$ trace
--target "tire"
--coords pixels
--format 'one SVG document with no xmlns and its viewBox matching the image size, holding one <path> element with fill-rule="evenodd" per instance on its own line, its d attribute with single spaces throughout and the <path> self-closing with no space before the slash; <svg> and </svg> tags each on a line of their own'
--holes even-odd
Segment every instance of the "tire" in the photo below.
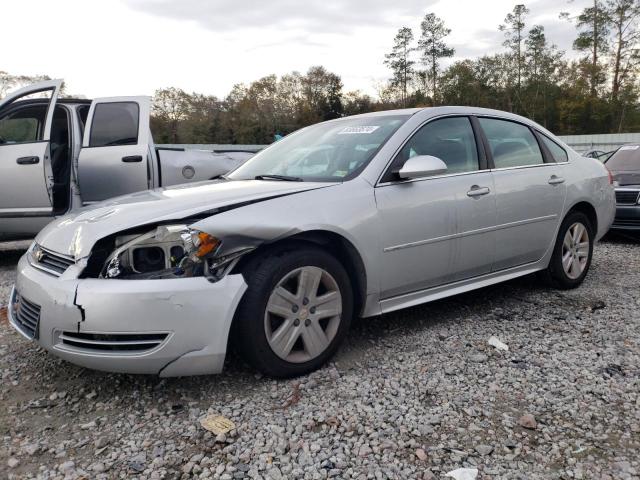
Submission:
<svg viewBox="0 0 640 480">
<path fill-rule="evenodd" d="M 588 272 L 592 261 L 594 232 L 591 223 L 585 214 L 576 211 L 568 214 L 560 226 L 553 253 L 545 276 L 551 285 L 560 289 L 572 289 L 581 285 Z M 575 234 L 580 235 L 576 241 Z M 588 240 L 588 245 L 583 244 Z M 566 262 L 563 264 L 563 257 Z"/>
<path fill-rule="evenodd" d="M 273 250 L 247 264 L 242 271 L 248 286 L 234 318 L 234 341 L 241 356 L 254 368 L 271 377 L 285 378 L 303 375 L 319 368 L 334 354 L 345 337 L 353 314 L 353 293 L 348 274 L 335 258 L 320 248 L 305 245 L 301 247 Z M 318 285 L 314 291 L 315 280 Z"/>
</svg>

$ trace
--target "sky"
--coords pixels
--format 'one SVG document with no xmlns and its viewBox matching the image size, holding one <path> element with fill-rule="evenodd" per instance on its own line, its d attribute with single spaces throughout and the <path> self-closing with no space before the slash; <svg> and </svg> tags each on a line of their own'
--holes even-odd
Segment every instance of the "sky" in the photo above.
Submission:
<svg viewBox="0 0 640 480">
<path fill-rule="evenodd" d="M 92 98 L 121 95 L 150 95 L 158 88 L 173 86 L 189 91 L 224 97 L 236 83 L 247 83 L 273 73 L 280 75 L 294 70 L 305 72 L 310 66 L 321 65 L 342 76 L 345 91 L 358 90 L 375 95 L 376 87 L 390 75 L 383 63 L 384 56 L 391 48 L 396 31 L 403 26 L 411 27 L 418 37 L 420 22 L 425 13 L 432 12 L 441 17 L 452 31 L 447 40 L 457 51 L 452 61 L 503 51 L 503 34 L 497 29 L 517 1 L 507 0 L 118 0 L 4 0 L 2 8 L 0 71 L 29 75 L 42 74 L 65 79 L 68 92 Z M 576 13 L 588 4 L 588 0 L 532 0 L 524 3 L 530 10 L 527 25 L 544 24 L 548 39 L 573 56 L 571 44 L 576 35 L 575 27 L 558 16 L 561 11 Z"/>
</svg>

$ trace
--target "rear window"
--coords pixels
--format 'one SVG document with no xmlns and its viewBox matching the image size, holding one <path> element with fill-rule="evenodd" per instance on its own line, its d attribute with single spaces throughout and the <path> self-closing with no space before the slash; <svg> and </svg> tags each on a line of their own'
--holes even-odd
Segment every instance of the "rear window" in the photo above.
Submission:
<svg viewBox="0 0 640 480">
<path fill-rule="evenodd" d="M 133 102 L 116 102 L 112 103 L 100 103 L 96 105 L 93 117 L 89 145 L 91 147 L 96 147 L 120 145 L 132 145 L 137 144 L 138 139 L 139 107 L 137 103 Z"/>
<path fill-rule="evenodd" d="M 559 163 L 568 161 L 568 155 L 566 151 L 562 147 L 552 140 L 541 133 L 541 137 L 545 145 L 550 152 L 555 162 Z"/>
<path fill-rule="evenodd" d="M 626 145 L 617 150 L 606 162 L 607 168 L 612 171 L 640 171 L 640 146 L 636 145 Z"/>
</svg>

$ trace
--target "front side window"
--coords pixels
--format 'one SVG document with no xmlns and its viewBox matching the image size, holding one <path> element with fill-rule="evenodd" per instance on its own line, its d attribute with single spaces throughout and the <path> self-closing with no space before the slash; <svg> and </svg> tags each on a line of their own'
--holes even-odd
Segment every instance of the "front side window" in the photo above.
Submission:
<svg viewBox="0 0 640 480">
<path fill-rule="evenodd" d="M 544 164 L 544 160 L 539 146 L 536 139 L 530 129 L 524 125 L 510 121 L 490 118 L 478 118 L 479 122 L 488 140 L 494 163 L 496 169 L 503 168 Z"/>
<path fill-rule="evenodd" d="M 409 158 L 419 155 L 428 155 L 437 157 L 447 165 L 447 173 L 458 173 L 475 171 L 479 169 L 477 148 L 473 131 L 470 120 L 466 117 L 450 117 L 431 121 L 419 129 L 403 147 L 392 164 L 391 171 L 397 171 Z"/>
<path fill-rule="evenodd" d="M 47 109 L 44 104 L 43 106 L 33 106 L 13 112 L 0 118 L 0 144 L 5 144 L 26 143 L 40 141 Z"/>
<path fill-rule="evenodd" d="M 139 108 L 138 103 L 132 102 L 114 102 L 112 103 L 98 103 L 95 108 L 93 118 L 89 143 L 89 147 L 97 147 L 121 145 L 136 145 L 138 140 Z"/>
<path fill-rule="evenodd" d="M 559 163 L 568 161 L 568 156 L 566 151 L 559 145 L 554 141 L 542 134 L 540 135 L 545 145 L 551 154 L 555 162 Z"/>
<path fill-rule="evenodd" d="M 382 115 L 350 118 L 313 125 L 285 137 L 268 148 L 259 153 L 227 176 L 235 180 L 252 179 L 258 177 L 279 176 L 302 181 L 345 181 L 358 175 L 388 139 L 410 117 L 407 115 Z"/>
</svg>

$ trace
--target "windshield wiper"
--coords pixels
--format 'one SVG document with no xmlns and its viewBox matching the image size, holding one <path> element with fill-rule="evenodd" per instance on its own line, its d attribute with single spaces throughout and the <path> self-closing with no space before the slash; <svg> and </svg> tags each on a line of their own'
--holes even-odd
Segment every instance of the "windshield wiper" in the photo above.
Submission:
<svg viewBox="0 0 640 480">
<path fill-rule="evenodd" d="M 265 174 L 263 175 L 259 175 L 254 177 L 254 179 L 259 180 L 279 180 L 284 181 L 301 182 L 305 181 L 302 178 L 298 177 L 281 175 L 271 174 Z"/>
</svg>

